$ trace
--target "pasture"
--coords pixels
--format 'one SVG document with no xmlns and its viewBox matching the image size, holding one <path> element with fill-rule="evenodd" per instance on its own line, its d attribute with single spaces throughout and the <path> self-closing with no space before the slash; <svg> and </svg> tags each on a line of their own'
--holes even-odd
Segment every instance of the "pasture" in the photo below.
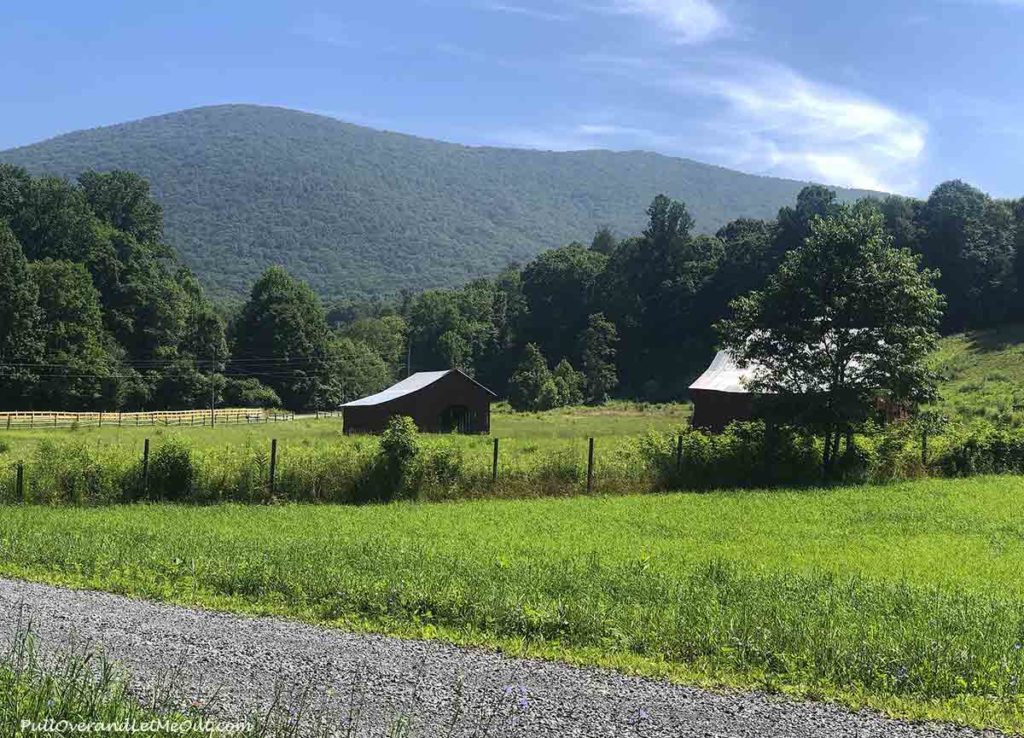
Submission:
<svg viewBox="0 0 1024 738">
<path fill-rule="evenodd" d="M 1024 731 L 1024 702 L 1018 681 L 1024 670 L 1024 516 L 1019 512 L 1024 480 L 1013 476 L 821 490 L 687 494 L 354 507 L 290 505 L 272 507 L 140 505 L 91 508 L 8 507 L 0 509 L 0 574 L 240 612 L 283 615 L 325 624 L 495 647 L 514 653 L 590 663 L 699 684 L 767 689 L 879 708 L 896 715 Z"/>
<path fill-rule="evenodd" d="M 224 424 L 216 426 L 156 426 L 140 427 L 108 425 L 103 427 L 90 426 L 4 430 L 0 427 L 0 459 L 5 452 L 10 456 L 27 455 L 43 440 L 75 440 L 98 446 L 141 447 L 144 439 L 178 436 L 198 447 L 227 447 L 261 443 L 269 444 L 270 439 L 277 438 L 282 444 L 359 443 L 360 437 L 342 436 L 342 419 L 337 416 L 255 424 Z M 493 405 L 491 437 L 544 440 L 635 436 L 651 430 L 671 432 L 688 425 L 691 412 L 690 404 L 652 405 L 622 401 L 613 401 L 605 405 L 593 407 L 581 406 L 534 413 L 515 413 L 504 403 Z"/>
</svg>

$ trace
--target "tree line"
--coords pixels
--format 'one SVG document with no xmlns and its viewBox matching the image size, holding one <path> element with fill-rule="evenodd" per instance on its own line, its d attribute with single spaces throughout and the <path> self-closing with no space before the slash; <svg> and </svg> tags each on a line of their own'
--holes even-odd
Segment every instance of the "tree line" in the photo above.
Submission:
<svg viewBox="0 0 1024 738">
<path fill-rule="evenodd" d="M 281 404 L 292 409 L 330 408 L 381 388 L 410 371 L 460 367 L 522 409 L 539 409 L 618 396 L 655 401 L 682 399 L 692 378 L 705 367 L 720 339 L 713 326 L 731 315 L 732 301 L 764 286 L 790 252 L 806 242 L 816 222 L 840 216 L 845 210 L 828 187 L 809 186 L 773 220 L 736 219 L 712 235 L 695 233 L 686 205 L 660 195 L 652 201 L 643 233 L 623 238 L 602 228 L 588 244 L 574 243 L 544 252 L 525 265 L 510 265 L 494 277 L 475 280 L 460 288 L 324 304 L 307 285 L 276 266 L 264 272 L 242 306 L 216 305 L 164 242 L 162 213 L 144 180 L 129 172 L 85 173 L 75 182 L 53 177 L 32 177 L 17 167 L 0 164 L 0 406 L 9 409 L 174 409 L 209 405 L 266 406 Z M 856 207 L 875 215 L 891 244 L 919 255 L 922 266 L 935 271 L 947 305 L 941 328 L 949 332 L 1024 318 L 1024 201 L 996 200 L 960 181 L 941 184 L 925 201 L 899 197 L 861 201 Z"/>
<path fill-rule="evenodd" d="M 847 209 L 826 186 L 808 186 L 772 220 L 738 219 L 711 235 L 693 233 L 693 222 L 684 204 L 659 195 L 647 210 L 648 224 L 641 234 L 620 239 L 607 229 L 600 230 L 589 244 L 576 243 L 544 252 L 526 266 L 510 266 L 493 279 L 479 279 L 460 289 L 431 291 L 397 300 L 335 306 L 329 313 L 339 324 L 368 326 L 385 315 L 406 321 L 413 369 L 460 365 L 521 408 L 543 408 L 580 398 L 597 403 L 610 394 L 653 401 L 682 399 L 691 380 L 705 368 L 721 339 L 714 325 L 732 315 L 730 305 L 736 298 L 763 287 L 791 251 L 807 242 L 816 221 L 842 217 Z M 858 213 L 874 213 L 892 246 L 919 255 L 922 267 L 936 273 L 936 284 L 947 305 L 939 327 L 946 333 L 1024 319 L 1024 200 L 997 200 L 958 180 L 939 185 L 925 201 L 896 196 L 857 201 Z"/>
<path fill-rule="evenodd" d="M 209 301 L 195 275 L 179 263 L 163 239 L 163 215 L 144 180 L 130 172 L 83 173 L 75 183 L 56 177 L 32 177 L 20 168 L 0 164 L 0 407 L 9 410 L 179 409 L 209 406 L 284 406 L 299 409 L 335 407 L 343 401 L 386 384 L 392 375 L 377 351 L 330 328 L 320 299 L 305 285 L 278 268 L 269 269 L 253 287 L 250 299 L 236 311 Z"/>
</svg>

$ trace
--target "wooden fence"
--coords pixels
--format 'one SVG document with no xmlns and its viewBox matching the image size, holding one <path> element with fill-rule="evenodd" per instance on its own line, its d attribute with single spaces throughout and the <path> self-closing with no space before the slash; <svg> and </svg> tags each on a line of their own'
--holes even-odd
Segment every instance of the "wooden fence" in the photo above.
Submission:
<svg viewBox="0 0 1024 738">
<path fill-rule="evenodd" d="M 0 412 L 0 429 L 12 430 L 81 427 L 90 426 L 111 427 L 177 426 L 229 425 L 286 422 L 294 419 L 294 413 L 253 409 L 224 408 L 212 411 L 208 409 L 201 410 L 137 412 Z"/>
</svg>

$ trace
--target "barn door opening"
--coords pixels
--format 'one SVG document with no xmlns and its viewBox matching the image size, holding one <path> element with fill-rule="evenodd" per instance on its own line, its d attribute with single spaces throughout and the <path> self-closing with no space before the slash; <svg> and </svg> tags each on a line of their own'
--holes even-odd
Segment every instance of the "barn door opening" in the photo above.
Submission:
<svg viewBox="0 0 1024 738">
<path fill-rule="evenodd" d="M 452 405 L 443 410 L 440 417 L 440 428 L 442 432 L 449 433 L 453 432 L 464 433 L 471 433 L 473 430 L 473 415 L 470 409 L 463 405 Z"/>
</svg>

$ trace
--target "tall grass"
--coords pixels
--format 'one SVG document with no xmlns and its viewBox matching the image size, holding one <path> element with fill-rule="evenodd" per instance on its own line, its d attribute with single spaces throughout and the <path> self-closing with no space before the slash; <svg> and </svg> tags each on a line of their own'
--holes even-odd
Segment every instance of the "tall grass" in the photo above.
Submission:
<svg viewBox="0 0 1024 738">
<path fill-rule="evenodd" d="M 7 507 L 0 518 L 0 572 L 149 597 L 410 634 L 422 634 L 628 666 L 645 672 L 827 695 L 916 717 L 937 717 L 1024 729 L 1020 678 L 1024 671 L 1024 599 L 1018 573 L 1024 561 L 1024 523 L 1014 511 L 1024 490 L 1020 479 L 988 478 L 969 482 L 926 482 L 885 487 L 763 494 L 720 494 L 353 508 L 289 506 L 275 508 L 138 506 L 75 510 Z"/>
<path fill-rule="evenodd" d="M 593 471 L 589 476 L 586 438 L 501 439 L 497 475 L 492 467 L 492 439 L 483 437 L 419 435 L 407 427 L 409 454 L 389 461 L 387 437 L 337 437 L 331 441 L 300 438 L 278 444 L 276 460 L 266 440 L 221 446 L 198 444 L 188 435 L 168 434 L 154 440 L 144 466 L 142 448 L 119 444 L 90 444 L 82 441 L 42 439 L 22 465 L 24 483 L 19 494 L 12 457 L 0 455 L 0 502 L 85 505 L 146 501 L 271 503 L 278 502 L 360 503 L 410 499 L 429 501 L 574 496 L 588 491 L 597 494 L 646 493 L 677 489 L 747 488 L 821 484 L 820 439 L 754 422 L 733 425 L 722 435 L 690 430 L 596 439 Z M 935 476 L 961 477 L 996 473 L 1024 473 L 1024 430 L 950 426 L 941 434 L 928 436 L 927 454 L 922 454 L 922 436 L 918 423 L 901 423 L 858 437 L 841 455 L 836 482 L 886 482 Z"/>
</svg>

